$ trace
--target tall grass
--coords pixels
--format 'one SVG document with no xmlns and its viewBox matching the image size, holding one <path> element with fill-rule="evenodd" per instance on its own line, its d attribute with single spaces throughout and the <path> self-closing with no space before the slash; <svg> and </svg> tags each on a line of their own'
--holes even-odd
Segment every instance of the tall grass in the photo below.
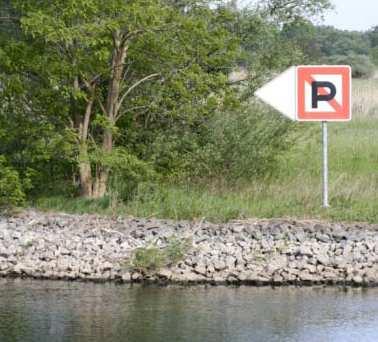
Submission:
<svg viewBox="0 0 378 342">
<path fill-rule="evenodd" d="M 353 82 L 353 100 L 354 104 L 353 108 L 354 112 L 359 119 L 366 118 L 373 118 L 377 119 L 378 113 L 378 98 L 377 94 L 378 86 L 378 80 L 376 77 L 371 79 L 355 79 Z"/>
<path fill-rule="evenodd" d="M 306 134 L 298 140 L 294 149 L 281 157 L 280 164 L 273 177 L 265 180 L 252 180 L 231 187 L 216 180 L 207 184 L 163 184 L 152 186 L 141 186 L 133 200 L 125 204 L 111 202 L 111 198 L 98 201 L 89 201 L 77 199 L 51 198 L 41 199 L 35 204 L 41 208 L 83 213 L 87 212 L 148 217 L 152 216 L 164 218 L 183 219 L 205 218 L 214 221 L 226 221 L 232 219 L 251 217 L 277 217 L 320 218 L 345 221 L 363 221 L 378 222 L 378 95 L 378 80 L 354 80 L 354 117 L 350 123 L 331 123 L 329 128 L 330 160 L 330 194 L 331 208 L 326 210 L 321 208 L 321 132 L 319 124 L 303 123 Z"/>
</svg>

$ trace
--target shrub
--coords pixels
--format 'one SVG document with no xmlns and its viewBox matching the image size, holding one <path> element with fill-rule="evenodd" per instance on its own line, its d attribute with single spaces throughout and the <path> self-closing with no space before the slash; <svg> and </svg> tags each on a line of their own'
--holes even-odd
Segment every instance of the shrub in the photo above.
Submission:
<svg viewBox="0 0 378 342">
<path fill-rule="evenodd" d="M 277 157 L 284 151 L 291 147 L 291 143 L 296 125 L 269 110 L 264 106 L 252 102 L 245 105 L 240 104 L 237 109 L 229 110 L 220 110 L 202 118 L 201 122 L 196 122 L 191 126 L 185 124 L 179 129 L 168 129 L 157 134 L 148 149 L 149 152 L 143 157 L 150 161 L 156 171 L 165 178 L 171 180 L 182 180 L 186 181 L 211 178 L 225 179 L 229 180 L 246 179 L 269 174 L 276 166 Z"/>
<path fill-rule="evenodd" d="M 371 60 L 375 66 L 378 66 L 378 46 L 375 47 L 370 50 L 370 52 L 369 56 Z"/>
<path fill-rule="evenodd" d="M 154 271 L 164 266 L 165 260 L 165 256 L 163 252 L 159 248 L 155 247 L 148 248 L 140 248 L 135 251 L 132 261 L 132 266 L 136 269 L 140 271 Z"/>
<path fill-rule="evenodd" d="M 354 54 L 350 55 L 337 55 L 325 58 L 323 62 L 327 64 L 340 65 L 351 65 L 352 69 L 352 76 L 355 78 L 369 78 L 373 76 L 375 71 L 375 67 L 371 60 L 368 56 L 364 55 L 359 55 Z"/>
<path fill-rule="evenodd" d="M 133 198 L 140 183 L 156 180 L 156 173 L 150 164 L 140 159 L 123 148 L 116 148 L 109 154 L 101 154 L 101 152 L 95 153 L 91 156 L 93 162 L 109 167 L 111 171 L 108 185 L 110 196 L 113 200 L 119 200 L 125 202 Z"/>
<path fill-rule="evenodd" d="M 0 208 L 6 208 L 14 206 L 18 206 L 24 204 L 25 199 L 25 195 L 22 188 L 22 184 L 18 172 L 8 165 L 6 159 L 2 156 L 0 156 Z"/>
<path fill-rule="evenodd" d="M 208 171 L 210 176 L 220 176 L 232 180 L 248 179 L 265 176 L 273 172 L 276 165 L 277 159 L 281 154 L 292 146 L 296 126 L 281 116 L 271 112 L 259 105 L 251 103 L 247 108 L 238 112 L 230 113 L 220 113 L 212 122 L 209 130 L 210 140 L 206 147 L 206 153 L 202 156 L 203 168 Z"/>
<path fill-rule="evenodd" d="M 177 263 L 184 258 L 185 254 L 189 249 L 191 244 L 191 240 L 182 240 L 175 238 L 171 238 L 169 241 L 167 246 L 165 250 L 165 253 L 168 264 L 175 264 Z"/>
<path fill-rule="evenodd" d="M 142 272 L 155 271 L 163 267 L 169 266 L 175 264 L 184 258 L 185 254 L 190 247 L 190 241 L 185 239 L 181 240 L 174 237 L 169 239 L 167 246 L 165 248 L 161 249 L 155 246 L 151 246 L 146 248 L 138 248 L 135 252 L 132 258 L 131 262 L 131 266 L 135 269 Z"/>
</svg>

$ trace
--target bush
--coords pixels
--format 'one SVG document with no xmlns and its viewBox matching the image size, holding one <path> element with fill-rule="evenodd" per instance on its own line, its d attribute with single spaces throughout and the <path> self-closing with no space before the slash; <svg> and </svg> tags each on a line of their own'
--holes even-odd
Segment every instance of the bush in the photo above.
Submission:
<svg viewBox="0 0 378 342">
<path fill-rule="evenodd" d="M 189 239 L 185 240 L 181 240 L 174 237 L 170 239 L 168 244 L 165 250 L 166 259 L 168 265 L 173 265 L 177 263 L 185 257 L 185 254 L 189 249 L 192 243 Z"/>
<path fill-rule="evenodd" d="M 140 159 L 123 148 L 116 148 L 109 154 L 102 154 L 102 152 L 94 153 L 91 157 L 93 162 L 107 167 L 111 170 L 110 174 L 108 187 L 109 189 L 109 193 L 113 200 L 119 200 L 125 202 L 133 198 L 140 183 L 154 181 L 156 177 L 156 173 L 150 164 Z"/>
<path fill-rule="evenodd" d="M 132 261 L 132 265 L 136 270 L 141 271 L 154 271 L 164 266 L 165 260 L 165 256 L 163 252 L 159 248 L 155 247 L 148 248 L 140 248 L 136 250 Z"/>
<path fill-rule="evenodd" d="M 219 112 L 209 116 L 197 131 L 191 132 L 186 131 L 180 134 L 172 134 L 159 138 L 152 147 L 153 152 L 152 162 L 158 171 L 174 180 L 182 180 L 186 181 L 212 178 L 232 180 L 247 179 L 264 176 L 272 172 L 275 168 L 277 157 L 284 151 L 291 147 L 296 126 L 289 121 L 257 104 L 251 103 L 247 106 L 241 107 L 238 111 L 230 112 Z"/>
<path fill-rule="evenodd" d="M 146 248 L 138 248 L 135 252 L 132 258 L 131 262 L 131 266 L 135 269 L 141 272 L 155 271 L 163 267 L 174 265 L 184 258 L 185 254 L 189 249 L 191 244 L 189 240 L 185 239 L 181 240 L 174 237 L 170 238 L 166 247 L 161 249 L 155 246 L 151 246 Z"/>
<path fill-rule="evenodd" d="M 370 59 L 375 66 L 377 67 L 378 65 L 378 46 L 375 47 L 370 50 L 370 54 L 369 55 Z"/>
<path fill-rule="evenodd" d="M 210 137 L 210 141 L 206 147 L 205 159 L 202 160 L 204 165 L 205 170 L 208 170 L 211 176 L 220 176 L 231 180 L 250 179 L 265 176 L 270 174 L 274 171 L 277 160 L 281 153 L 289 149 L 292 145 L 293 139 L 295 136 L 296 127 L 293 123 L 279 115 L 272 113 L 263 107 L 256 104 L 252 104 L 241 112 L 229 113 L 219 113 L 212 122 L 209 131 Z"/>
<path fill-rule="evenodd" d="M 22 184 L 18 172 L 8 165 L 6 159 L 2 156 L 0 156 L 0 208 L 7 208 L 9 207 L 23 205 L 25 201 L 25 195 L 22 188 Z"/>
<path fill-rule="evenodd" d="M 354 55 L 338 55 L 325 58 L 323 62 L 327 64 L 340 65 L 351 65 L 352 69 L 352 76 L 355 78 L 369 78 L 373 76 L 375 71 L 375 67 L 371 60 L 368 56 L 364 55 L 358 55 L 352 54 Z"/>
</svg>

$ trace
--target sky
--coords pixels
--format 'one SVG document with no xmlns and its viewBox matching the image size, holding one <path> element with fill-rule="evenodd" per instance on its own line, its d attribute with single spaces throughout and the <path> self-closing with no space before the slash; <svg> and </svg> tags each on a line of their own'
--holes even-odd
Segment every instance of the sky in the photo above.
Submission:
<svg viewBox="0 0 378 342">
<path fill-rule="evenodd" d="M 325 24 L 334 26 L 341 29 L 352 30 L 367 30 L 373 26 L 378 25 L 378 0 L 332 0 L 336 8 L 336 9 L 329 13 L 325 17 Z"/>
<path fill-rule="evenodd" d="M 335 26 L 340 29 L 349 30 L 368 30 L 373 26 L 378 25 L 378 0 L 331 0 L 335 7 L 335 9 L 328 12 L 325 16 L 325 20 L 323 24 Z M 239 0 L 239 4 L 244 5 L 255 2 L 257 0 Z"/>
</svg>

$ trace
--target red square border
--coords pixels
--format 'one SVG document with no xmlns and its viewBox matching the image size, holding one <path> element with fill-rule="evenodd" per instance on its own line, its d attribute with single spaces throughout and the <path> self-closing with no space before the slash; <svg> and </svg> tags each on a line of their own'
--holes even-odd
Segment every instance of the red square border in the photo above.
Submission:
<svg viewBox="0 0 378 342">
<path fill-rule="evenodd" d="M 347 121 L 351 120 L 351 66 L 299 66 L 297 69 L 297 110 L 298 114 L 297 117 L 298 121 Z M 342 75 L 342 103 L 339 105 L 337 110 L 332 112 L 307 112 L 305 106 L 305 84 L 313 79 L 313 75 Z"/>
</svg>

